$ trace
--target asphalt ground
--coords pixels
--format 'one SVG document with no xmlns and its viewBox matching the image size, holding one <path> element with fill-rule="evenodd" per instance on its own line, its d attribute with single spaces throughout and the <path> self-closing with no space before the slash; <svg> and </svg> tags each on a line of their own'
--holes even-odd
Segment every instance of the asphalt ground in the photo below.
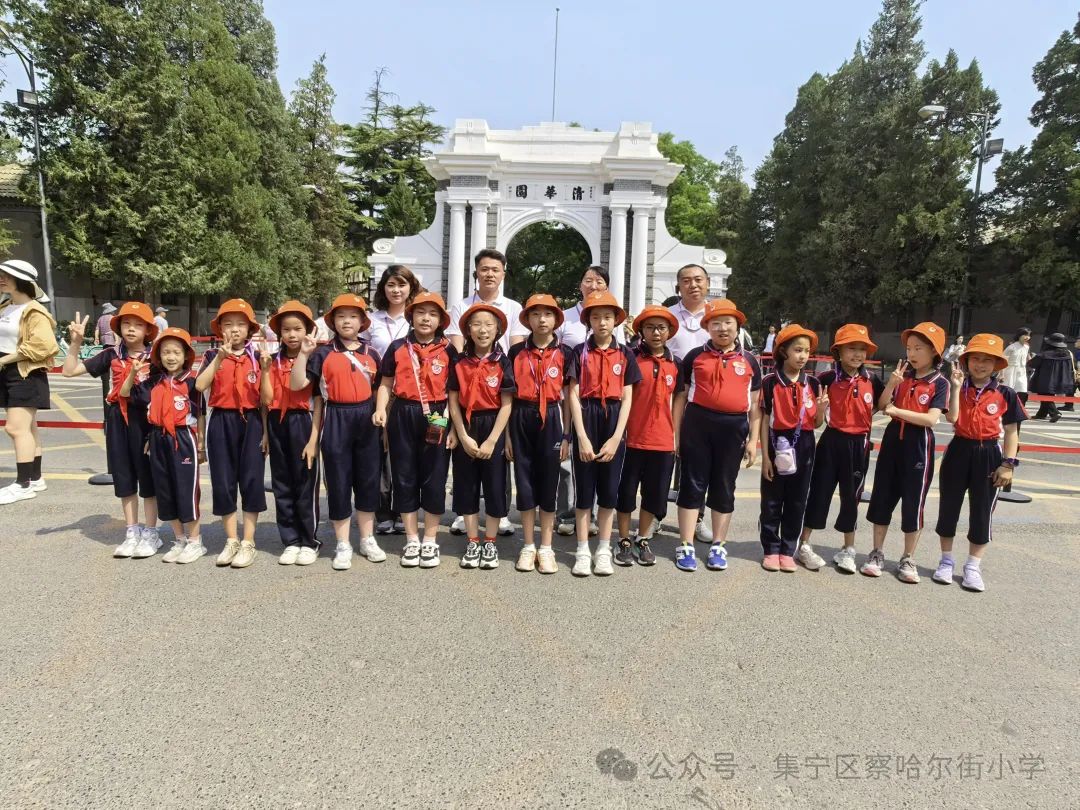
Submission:
<svg viewBox="0 0 1080 810">
<path fill-rule="evenodd" d="M 259 524 L 256 565 L 243 571 L 213 567 L 224 536 L 209 516 L 209 481 L 204 486 L 206 558 L 186 567 L 110 557 L 124 530 L 111 489 L 86 485 L 86 477 L 105 467 L 100 431 L 45 429 L 47 493 L 3 508 L 0 658 L 0 807 L 939 807 L 1062 808 L 1079 806 L 1077 595 L 1080 454 L 1024 453 L 1015 486 L 1035 499 L 1029 505 L 1000 504 L 983 568 L 989 590 L 977 595 L 929 581 L 936 562 L 936 484 L 927 506 L 927 530 L 916 555 L 923 583 L 905 586 L 891 575 L 901 547 L 898 530 L 887 540 L 888 575 L 876 580 L 826 570 L 768 575 L 758 567 L 758 467 L 740 474 L 727 572 L 681 573 L 673 565 L 673 511 L 654 545 L 660 559 L 654 568 L 617 569 L 612 578 L 572 578 L 572 538 L 556 539 L 560 572 L 550 577 L 513 571 L 519 538 L 502 540 L 503 565 L 495 571 L 461 571 L 462 539 L 445 534 L 440 569 L 401 569 L 401 537 L 383 538 L 391 557 L 379 566 L 357 557 L 351 572 L 332 572 L 330 526 L 321 525 L 322 556 L 311 568 L 280 567 L 272 507 Z M 101 414 L 97 382 L 52 378 L 55 409 L 41 418 L 98 420 Z M 1060 423 L 1026 422 L 1022 442 L 1080 449 L 1080 418 L 1068 413 Z M 817 550 L 830 561 L 840 537 L 830 530 L 816 534 Z M 0 442 L 0 478 L 15 471 L 10 444 Z M 860 563 L 870 544 L 865 522 L 858 535 Z"/>
</svg>

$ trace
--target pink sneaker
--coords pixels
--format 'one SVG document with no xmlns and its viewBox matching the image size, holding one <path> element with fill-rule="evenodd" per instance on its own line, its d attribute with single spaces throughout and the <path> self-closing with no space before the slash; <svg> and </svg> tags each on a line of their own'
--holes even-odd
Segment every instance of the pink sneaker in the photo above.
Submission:
<svg viewBox="0 0 1080 810">
<path fill-rule="evenodd" d="M 761 565 L 764 570 L 772 572 L 780 570 L 780 556 L 777 554 L 769 554 L 764 556 Z"/>
<path fill-rule="evenodd" d="M 779 555 L 779 568 L 781 572 L 791 573 L 796 571 L 796 564 L 793 556 Z"/>
</svg>

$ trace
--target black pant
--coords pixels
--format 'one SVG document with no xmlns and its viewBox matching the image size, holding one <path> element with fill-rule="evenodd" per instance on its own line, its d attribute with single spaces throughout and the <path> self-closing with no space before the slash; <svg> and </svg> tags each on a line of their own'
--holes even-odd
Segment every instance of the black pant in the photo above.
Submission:
<svg viewBox="0 0 1080 810">
<path fill-rule="evenodd" d="M 894 419 L 887 427 L 880 446 L 871 498 L 866 518 L 873 524 L 889 526 L 896 503 L 901 502 L 902 517 L 901 530 L 907 534 L 923 529 L 925 500 L 934 475 L 935 436 L 931 429 L 903 423 Z"/>
<path fill-rule="evenodd" d="M 319 461 L 317 456 L 310 469 L 301 454 L 310 437 L 313 416 L 306 410 L 294 410 L 286 413 L 283 420 L 280 411 L 270 411 L 267 416 L 267 426 L 272 487 L 275 500 L 276 521 L 280 538 L 285 546 L 296 545 L 317 548 L 316 531 L 319 520 L 319 507 L 318 496 L 320 476 Z"/>
<path fill-rule="evenodd" d="M 421 508 L 429 515 L 442 515 L 445 510 L 446 483 L 448 475 L 450 454 L 444 442 L 438 445 L 429 444 L 424 440 L 429 425 L 419 401 L 396 398 L 388 416 L 387 427 L 391 470 L 393 485 L 393 508 L 401 513 L 411 513 Z M 431 412 L 446 412 L 446 401 L 430 403 Z"/>
<path fill-rule="evenodd" d="M 996 440 L 978 441 L 957 436 L 953 438 L 943 454 L 940 470 L 940 504 L 936 532 L 943 537 L 954 537 L 965 494 L 969 503 L 969 518 L 968 541 L 978 545 L 986 544 L 992 539 L 991 519 L 999 491 L 993 484 L 991 476 L 1000 464 L 1003 456 L 1001 448 Z"/>
<path fill-rule="evenodd" d="M 618 490 L 625 450 L 625 438 L 621 441 L 615 454 L 609 462 L 584 462 L 580 460 L 578 438 L 574 438 L 572 466 L 576 496 L 576 509 L 591 510 L 594 504 L 600 508 L 613 509 L 617 506 Z M 581 401 L 582 417 L 584 429 L 595 453 L 599 453 L 604 443 L 613 436 L 618 422 L 622 401 L 587 398 Z"/>
<path fill-rule="evenodd" d="M 1045 400 L 1039 403 L 1039 409 L 1033 418 L 1038 419 L 1048 417 L 1055 417 L 1059 415 L 1059 411 L 1055 402 Z"/>
<path fill-rule="evenodd" d="M 234 409 L 212 408 L 207 420 L 206 440 L 212 487 L 213 514 L 219 517 L 237 512 L 237 489 L 245 513 L 261 513 L 267 509 L 264 485 L 265 460 L 261 447 L 263 428 L 260 412 L 254 409 L 242 412 Z"/>
<path fill-rule="evenodd" d="M 481 489 L 484 497 L 485 512 L 487 516 L 502 518 L 508 515 L 508 500 L 506 496 L 506 486 L 508 477 L 507 462 L 505 456 L 505 429 L 498 439 L 491 457 L 487 459 L 478 459 L 470 457 L 460 444 L 452 452 L 453 472 L 453 510 L 459 515 L 470 515 L 479 513 Z M 487 440 L 498 417 L 498 410 L 474 411 L 467 427 L 468 435 L 480 445 Z"/>
<path fill-rule="evenodd" d="M 177 427 L 173 437 L 159 427 L 151 427 L 149 437 L 151 469 L 154 479 L 159 519 L 163 521 L 178 520 L 182 523 L 191 523 L 199 518 L 200 489 L 197 444 L 194 433 L 190 427 Z"/>
<path fill-rule="evenodd" d="M 515 399 L 509 425 L 509 429 L 514 456 L 514 475 L 517 487 L 516 505 L 519 511 L 526 512 L 537 507 L 546 512 L 555 512 L 561 467 L 560 455 L 563 430 L 560 403 L 549 403 L 542 425 L 540 409 L 536 403 Z"/>
<path fill-rule="evenodd" d="M 825 528 L 833 494 L 839 486 L 840 508 L 834 527 L 839 533 L 855 532 L 859 504 L 869 463 L 870 443 L 868 434 L 849 434 L 828 426 L 823 433 L 817 447 L 806 511 L 804 526 L 817 530 Z"/>
<path fill-rule="evenodd" d="M 681 508 L 699 509 L 703 504 L 722 514 L 733 513 L 736 480 L 742 461 L 749 434 L 749 422 L 747 413 L 727 413 L 714 411 L 692 403 L 686 407 L 680 431 L 680 447 L 681 469 L 677 505 Z"/>
<path fill-rule="evenodd" d="M 760 538 L 765 555 L 777 554 L 794 557 L 802 530 L 809 488 L 815 461 L 815 440 L 813 430 L 802 431 L 795 447 L 796 471 L 789 475 L 782 475 L 774 469 L 773 481 L 761 477 Z M 771 460 L 775 458 L 771 440 L 765 451 Z M 784 431 L 790 442 L 794 439 L 794 432 Z"/>
<path fill-rule="evenodd" d="M 345 520 L 350 518 L 354 509 L 363 512 L 373 512 L 378 505 L 380 468 L 379 443 L 379 430 L 372 424 L 373 400 L 358 403 L 327 403 L 320 441 L 325 471 L 329 517 L 333 520 Z"/>
</svg>

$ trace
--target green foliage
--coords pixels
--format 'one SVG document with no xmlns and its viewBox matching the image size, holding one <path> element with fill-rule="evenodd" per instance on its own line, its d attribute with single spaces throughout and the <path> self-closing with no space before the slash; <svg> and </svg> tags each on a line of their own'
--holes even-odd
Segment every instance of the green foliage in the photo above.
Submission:
<svg viewBox="0 0 1080 810">
<path fill-rule="evenodd" d="M 574 228 L 552 222 L 540 222 L 527 226 L 515 235 L 507 248 L 507 273 L 505 285 L 506 294 L 515 300 L 523 301 L 536 292 L 548 292 L 567 306 L 577 300 L 581 275 L 590 264 L 591 252 L 583 237 Z"/>
<path fill-rule="evenodd" d="M 995 260 L 995 286 L 1004 302 L 1024 301 L 1027 309 L 1051 312 L 1050 332 L 1056 329 L 1061 309 L 1080 310 L 1080 16 L 1071 31 L 1064 31 L 1033 71 L 1033 81 L 1042 95 L 1032 108 L 1031 123 L 1040 129 L 1031 145 L 1007 152 L 997 173 L 997 186 L 994 196 L 994 221 L 997 237 L 989 255 Z"/>
<path fill-rule="evenodd" d="M 803 85 L 769 156 L 755 174 L 755 185 L 739 227 L 738 259 L 730 292 L 758 320 L 796 319 L 829 329 L 849 319 L 866 320 L 871 312 L 903 312 L 908 308 L 959 297 L 968 259 L 968 225 L 972 202 L 966 183 L 973 167 L 980 122 L 967 116 L 989 109 L 993 120 L 999 106 L 994 92 L 985 88 L 976 62 L 963 70 L 951 50 L 943 62 L 931 60 L 921 75 L 917 72 L 925 54 L 920 38 L 919 0 L 887 0 L 867 39 L 833 75 L 815 74 Z M 949 110 L 945 120 L 932 129 L 921 124 L 916 113 L 924 104 L 941 104 Z"/>
</svg>

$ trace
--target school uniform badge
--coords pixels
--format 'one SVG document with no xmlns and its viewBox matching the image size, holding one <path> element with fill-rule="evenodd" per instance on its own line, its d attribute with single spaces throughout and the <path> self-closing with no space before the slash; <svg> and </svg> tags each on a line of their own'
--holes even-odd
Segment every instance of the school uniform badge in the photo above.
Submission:
<svg viewBox="0 0 1080 810">
<path fill-rule="evenodd" d="M 738 376 L 745 376 L 747 371 L 747 367 L 745 363 L 740 361 L 741 362 L 733 362 L 733 369 Z"/>
<path fill-rule="evenodd" d="M 612 367 L 612 372 L 617 375 L 622 373 L 622 363 L 615 363 Z"/>
<path fill-rule="evenodd" d="M 251 384 L 256 384 L 258 381 L 258 375 L 253 371 L 247 374 L 247 381 Z"/>
<path fill-rule="evenodd" d="M 873 401 L 873 395 L 869 392 L 865 392 L 863 396 L 863 400 L 867 405 L 871 405 Z"/>
<path fill-rule="evenodd" d="M 989 403 L 986 409 L 988 414 L 995 415 L 998 411 L 998 403 Z"/>
<path fill-rule="evenodd" d="M 930 400 L 929 394 L 923 393 L 918 398 L 918 402 L 922 405 L 927 405 Z"/>
<path fill-rule="evenodd" d="M 499 378 L 497 375 L 493 375 L 486 378 L 486 383 L 488 387 L 493 389 L 499 387 Z"/>
<path fill-rule="evenodd" d="M 183 411 L 186 405 L 187 401 L 187 397 L 177 395 L 179 396 L 174 396 L 173 403 L 174 409 L 177 411 Z"/>
<path fill-rule="evenodd" d="M 436 360 L 432 362 L 431 367 L 432 373 L 436 375 L 440 375 L 443 371 L 445 367 L 444 365 Z"/>
<path fill-rule="evenodd" d="M 547 374 L 550 378 L 555 379 L 558 377 L 559 373 L 558 369 L 554 366 L 548 369 Z"/>
<path fill-rule="evenodd" d="M 673 385 L 674 379 L 672 375 L 669 374 L 665 376 L 665 384 L 669 387 Z"/>
</svg>

